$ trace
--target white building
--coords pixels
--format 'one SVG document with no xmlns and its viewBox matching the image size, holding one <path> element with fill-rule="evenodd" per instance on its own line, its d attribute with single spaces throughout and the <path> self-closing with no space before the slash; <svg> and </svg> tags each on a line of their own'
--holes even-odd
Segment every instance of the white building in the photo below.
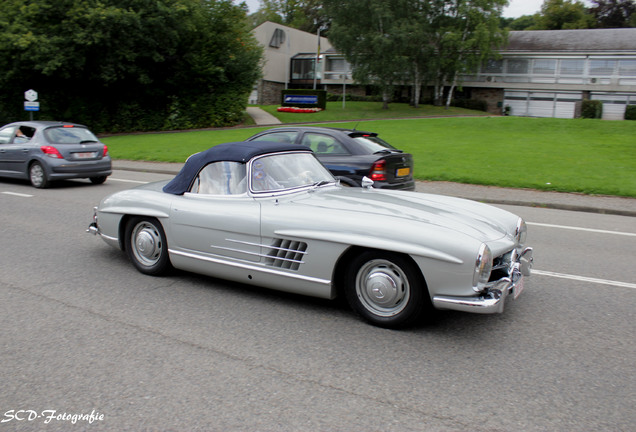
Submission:
<svg viewBox="0 0 636 432">
<path fill-rule="evenodd" d="M 584 99 L 603 100 L 603 119 L 623 119 L 626 105 L 636 103 L 636 28 L 618 29 L 563 30 L 547 31 L 510 31 L 507 47 L 501 51 L 502 59 L 488 61 L 477 74 L 464 77 L 463 87 L 472 98 L 488 100 L 490 112 L 509 105 L 511 115 L 543 117 L 574 118 L 578 103 Z"/>
<path fill-rule="evenodd" d="M 484 100 L 488 103 L 488 111 L 499 114 L 508 106 L 511 115 L 545 117 L 575 118 L 582 99 L 603 100 L 603 119 L 622 119 L 627 105 L 636 103 L 636 28 L 621 29 L 560 30 L 548 31 L 514 31 L 509 33 L 508 44 L 500 52 L 502 58 L 485 63 L 477 74 L 463 77 L 461 97 Z M 280 104 L 280 91 L 285 88 L 313 88 L 325 89 L 331 93 L 341 93 L 347 85 L 347 92 L 355 91 L 364 94 L 365 89 L 352 82 L 350 68 L 344 57 L 333 49 L 326 38 L 320 37 L 320 50 L 318 50 L 318 36 L 267 21 L 253 30 L 255 37 L 265 48 L 265 62 L 263 68 L 263 76 L 251 101 L 263 104 Z"/>
</svg>

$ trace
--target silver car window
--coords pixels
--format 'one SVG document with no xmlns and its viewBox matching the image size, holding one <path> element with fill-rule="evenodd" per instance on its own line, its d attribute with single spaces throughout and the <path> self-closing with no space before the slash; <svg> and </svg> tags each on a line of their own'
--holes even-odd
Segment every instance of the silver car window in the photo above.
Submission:
<svg viewBox="0 0 636 432">
<path fill-rule="evenodd" d="M 98 140 L 91 131 L 83 127 L 56 127 L 52 128 L 46 128 L 45 133 L 46 137 L 49 142 L 59 144 L 78 144 L 82 142 L 98 142 Z"/>
<path fill-rule="evenodd" d="M 5 144 L 9 143 L 14 134 L 14 132 L 16 128 L 15 126 L 10 126 L 12 127 L 8 127 L 1 129 L 0 130 L 0 144 Z"/>
<path fill-rule="evenodd" d="M 209 164 L 201 170 L 191 189 L 190 193 L 222 195 L 236 195 L 246 193 L 247 189 L 246 182 L 246 169 L 245 164 L 237 162 L 230 162 L 224 161 Z"/>
<path fill-rule="evenodd" d="M 270 192 L 286 190 L 317 184 L 324 182 L 336 182 L 331 174 L 316 158 L 312 153 L 284 153 L 264 156 L 254 160 L 251 164 L 251 181 L 250 186 L 252 191 L 257 192 Z"/>
</svg>

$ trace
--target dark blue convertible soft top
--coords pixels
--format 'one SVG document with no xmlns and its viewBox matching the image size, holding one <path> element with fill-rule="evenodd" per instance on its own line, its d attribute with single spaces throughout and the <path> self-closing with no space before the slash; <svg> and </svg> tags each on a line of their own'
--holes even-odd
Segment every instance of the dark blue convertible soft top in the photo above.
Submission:
<svg viewBox="0 0 636 432">
<path fill-rule="evenodd" d="M 295 144 L 261 141 L 254 141 L 250 142 L 237 142 L 221 144 L 199 153 L 193 155 L 189 157 L 181 170 L 174 179 L 164 186 L 163 191 L 170 194 L 181 195 L 189 190 L 194 180 L 202 168 L 210 163 L 223 161 L 240 162 L 245 163 L 255 156 L 271 153 L 286 151 L 311 151 L 309 148 Z"/>
</svg>

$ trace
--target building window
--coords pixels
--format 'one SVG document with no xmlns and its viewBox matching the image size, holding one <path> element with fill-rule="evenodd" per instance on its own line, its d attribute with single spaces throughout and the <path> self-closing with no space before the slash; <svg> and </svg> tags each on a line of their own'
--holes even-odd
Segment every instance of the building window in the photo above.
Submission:
<svg viewBox="0 0 636 432">
<path fill-rule="evenodd" d="M 560 61 L 560 75 L 573 75 L 582 76 L 584 72 L 584 59 L 564 59 Z"/>
<path fill-rule="evenodd" d="M 275 48 L 279 48 L 285 41 L 286 36 L 284 31 L 281 29 L 276 28 L 274 32 L 270 41 L 269 46 Z"/>
<path fill-rule="evenodd" d="M 613 74 L 616 62 L 615 60 L 590 60 L 590 70 L 589 74 L 593 76 L 610 76 Z"/>
<path fill-rule="evenodd" d="M 624 77 L 629 76 L 631 77 L 636 76 L 636 59 L 632 60 L 623 60 L 619 61 L 619 76 Z"/>
<path fill-rule="evenodd" d="M 344 72 L 348 70 L 347 65 L 347 64 L 344 58 L 328 58 L 327 61 L 327 70 L 333 72 Z"/>
<path fill-rule="evenodd" d="M 556 60 L 550 59 L 534 59 L 533 74 L 554 75 L 556 70 Z"/>
<path fill-rule="evenodd" d="M 527 74 L 529 66 L 529 61 L 526 59 L 507 59 L 507 73 L 512 74 Z"/>
<path fill-rule="evenodd" d="M 503 60 L 499 60 L 489 59 L 482 67 L 482 73 L 487 74 L 499 74 L 503 72 Z"/>
<path fill-rule="evenodd" d="M 315 59 L 311 58 L 309 59 L 292 59 L 292 79 L 297 80 L 310 79 L 314 79 L 314 65 Z"/>
</svg>

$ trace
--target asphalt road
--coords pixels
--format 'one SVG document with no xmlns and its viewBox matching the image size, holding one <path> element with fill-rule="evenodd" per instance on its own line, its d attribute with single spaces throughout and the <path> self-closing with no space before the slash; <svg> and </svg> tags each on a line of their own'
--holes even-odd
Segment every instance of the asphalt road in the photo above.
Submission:
<svg viewBox="0 0 636 432">
<path fill-rule="evenodd" d="M 19 182 L 0 180 L 0 326 L 0 431 L 117 430 L 308 431 L 632 431 L 636 422 L 636 350 L 634 344 L 636 329 L 636 218 L 523 207 L 507 207 L 527 219 L 530 244 L 535 247 L 536 269 L 523 294 L 500 315 L 474 315 L 443 311 L 435 323 L 403 331 L 383 330 L 362 322 L 340 303 L 295 296 L 184 273 L 162 278 L 141 275 L 129 264 L 125 255 L 85 232 L 95 204 L 106 194 L 169 175 L 116 171 L 103 186 L 81 181 L 67 182 L 42 191 Z"/>
</svg>

